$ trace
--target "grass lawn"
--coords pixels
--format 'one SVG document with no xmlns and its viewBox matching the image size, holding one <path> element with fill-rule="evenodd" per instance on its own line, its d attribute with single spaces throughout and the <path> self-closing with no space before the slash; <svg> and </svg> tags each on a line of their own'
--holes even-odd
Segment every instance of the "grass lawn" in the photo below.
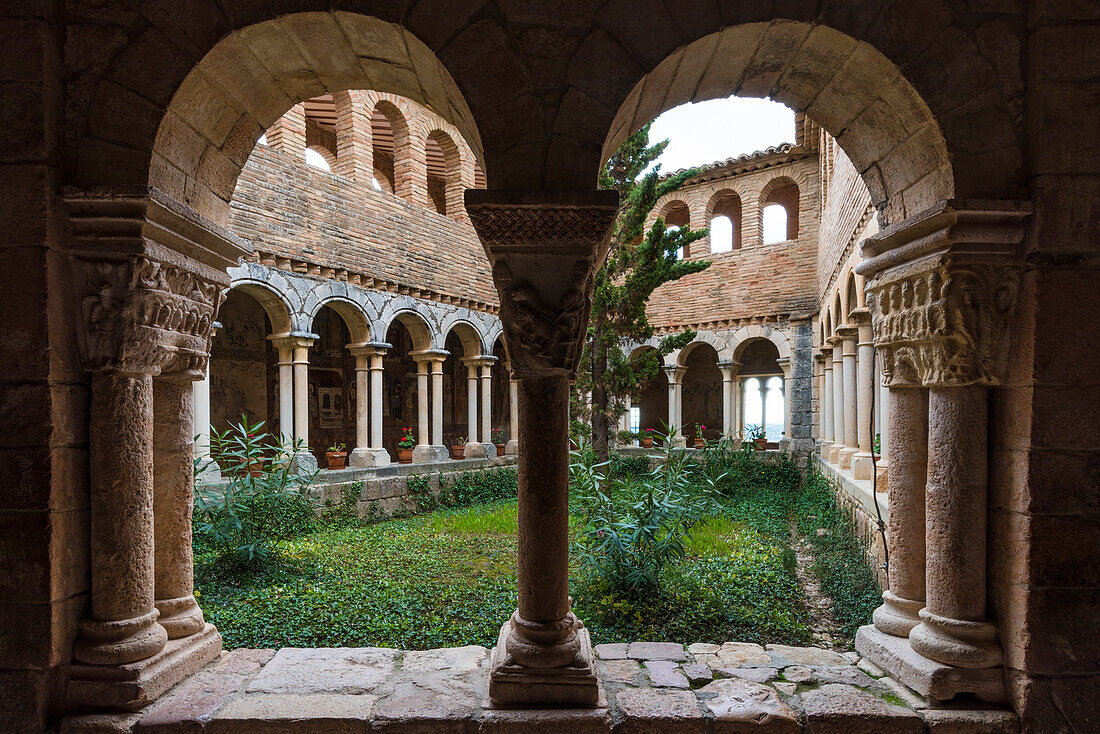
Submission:
<svg viewBox="0 0 1100 734">
<path fill-rule="evenodd" d="M 227 648 L 299 646 L 380 646 L 415 649 L 472 644 L 491 646 L 516 604 L 516 505 L 514 499 L 364 525 L 325 529 L 279 543 L 284 560 L 258 574 L 229 573 L 198 555 L 197 594 L 207 619 L 220 629 Z M 635 602 L 610 594 L 578 568 L 571 569 L 571 590 L 576 614 L 587 623 L 595 643 L 641 639 L 719 642 L 730 640 L 807 644 L 811 636 L 789 544 L 791 518 L 797 504 L 759 487 L 724 498 L 718 513 L 694 527 L 686 558 L 664 569 L 660 593 Z M 871 608 L 853 613 L 858 622 Z M 877 603 L 877 592 L 863 594 Z M 823 511 L 811 502 L 808 507 L 819 514 Z"/>
</svg>

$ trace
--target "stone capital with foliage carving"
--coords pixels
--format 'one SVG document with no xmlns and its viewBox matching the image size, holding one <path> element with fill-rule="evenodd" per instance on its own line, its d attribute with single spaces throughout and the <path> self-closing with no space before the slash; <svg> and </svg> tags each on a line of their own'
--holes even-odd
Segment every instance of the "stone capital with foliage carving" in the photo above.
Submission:
<svg viewBox="0 0 1100 734">
<path fill-rule="evenodd" d="M 608 251 L 610 229 L 617 211 L 617 191 L 557 194 L 540 192 L 520 192 L 469 190 L 466 195 L 467 210 L 491 262 L 494 281 L 501 298 L 500 314 L 514 374 L 518 379 L 553 376 L 576 378 L 589 314 L 595 273 Z"/>
<path fill-rule="evenodd" d="M 867 278 L 867 303 L 872 315 L 873 338 L 882 366 L 884 384 L 889 387 L 912 385 L 935 386 L 996 385 L 1004 377 L 1011 340 L 1011 325 L 1018 294 L 1021 263 L 1018 249 L 1023 237 L 1027 206 L 1005 202 L 975 202 L 950 200 L 869 238 L 863 249 L 866 260 L 856 270 Z"/>
</svg>

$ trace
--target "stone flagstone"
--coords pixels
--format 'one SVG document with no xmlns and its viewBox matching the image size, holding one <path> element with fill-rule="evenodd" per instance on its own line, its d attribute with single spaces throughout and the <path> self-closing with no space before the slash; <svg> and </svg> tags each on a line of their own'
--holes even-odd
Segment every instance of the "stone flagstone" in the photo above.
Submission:
<svg viewBox="0 0 1100 734">
<path fill-rule="evenodd" d="M 703 701 L 715 718 L 714 733 L 718 734 L 748 731 L 745 725 L 751 725 L 754 731 L 782 734 L 798 734 L 801 730 L 794 711 L 781 700 L 773 689 L 765 685 L 742 679 L 726 679 L 713 682 L 699 689 L 699 693 L 712 695 Z"/>
<path fill-rule="evenodd" d="M 279 651 L 247 687 L 247 693 L 290 694 L 359 694 L 369 692 L 381 683 L 393 672 L 398 651 L 385 648 L 319 648 L 313 649 L 285 648 Z"/>
</svg>

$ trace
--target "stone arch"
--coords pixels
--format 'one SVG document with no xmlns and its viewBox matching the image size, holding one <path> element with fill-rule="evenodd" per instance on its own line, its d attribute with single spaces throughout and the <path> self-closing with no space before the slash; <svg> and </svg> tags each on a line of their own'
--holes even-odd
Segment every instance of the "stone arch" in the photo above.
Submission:
<svg viewBox="0 0 1100 734">
<path fill-rule="evenodd" d="M 293 317 L 299 310 L 288 295 L 294 293 L 292 289 L 281 290 L 273 287 L 267 280 L 247 276 L 233 279 L 229 290 L 237 290 L 247 294 L 260 303 L 271 322 L 273 334 L 288 334 L 295 331 L 295 321 Z"/>
<path fill-rule="evenodd" d="M 383 310 L 375 324 L 375 341 L 385 342 L 387 332 L 394 321 L 400 321 L 408 330 L 413 342 L 414 350 L 419 351 L 430 349 L 440 343 L 439 333 L 433 326 L 433 320 L 426 306 L 409 297 L 399 297 L 390 302 Z"/>
<path fill-rule="evenodd" d="M 843 325 L 847 323 L 847 319 L 843 307 L 841 294 L 838 288 L 834 294 L 832 311 L 833 315 L 833 326 L 834 332 Z"/>
<path fill-rule="evenodd" d="M 405 96 L 433 109 L 456 127 L 476 152 L 481 150 L 481 140 L 472 115 L 454 80 L 428 46 L 404 28 L 372 17 L 343 11 L 293 13 L 242 27 L 222 29 L 220 41 L 205 50 L 199 63 L 167 53 L 157 74 L 143 73 L 132 65 L 143 55 L 120 52 L 91 96 L 89 123 L 79 145 L 74 181 L 81 187 L 134 184 L 152 185 L 218 224 L 226 223 L 237 177 L 260 135 L 296 103 L 330 92 L 368 87 Z M 105 158 L 118 155 L 113 165 L 100 165 Z M 305 50 L 323 48 L 327 51 L 315 56 Z M 126 87 L 113 79 L 126 78 Z"/>
<path fill-rule="evenodd" d="M 849 271 L 846 281 L 845 292 L 845 315 L 849 316 L 852 311 L 862 306 L 857 285 L 856 275 L 853 271 Z"/>
<path fill-rule="evenodd" d="M 734 360 L 738 360 L 747 345 L 752 341 L 759 339 L 765 339 L 770 341 L 776 346 L 780 359 L 791 358 L 791 349 L 789 339 L 784 333 L 767 326 L 755 325 L 741 328 L 729 339 L 732 348 Z"/>
<path fill-rule="evenodd" d="M 443 349 L 449 335 L 454 332 L 462 344 L 464 357 L 472 357 L 484 354 L 482 334 L 472 322 L 458 316 L 452 316 L 444 321 L 440 326 L 439 332 L 440 336 L 440 343 L 435 346 Z"/>
<path fill-rule="evenodd" d="M 784 240 L 793 240 L 799 237 L 799 217 L 801 202 L 801 190 L 798 183 L 791 176 L 779 176 L 768 181 L 762 188 L 759 195 L 759 208 L 761 239 L 764 240 L 763 234 L 764 230 L 763 218 L 766 207 L 774 205 L 780 206 L 786 211 L 786 235 Z"/>
<path fill-rule="evenodd" d="M 975 150 L 973 137 L 955 129 L 951 146 L 925 97 L 908 80 L 918 78 L 927 94 L 946 113 L 968 100 L 943 100 L 941 66 L 937 83 L 936 60 L 922 57 L 909 60 L 905 72 L 871 43 L 825 25 L 788 20 L 734 24 L 679 48 L 669 47 L 667 56 L 639 79 L 628 94 L 623 94 L 598 160 L 605 161 L 627 136 L 664 111 L 690 101 L 700 102 L 733 94 L 772 98 L 806 114 L 835 137 L 864 179 L 885 223 L 895 222 L 959 193 L 959 181 L 975 191 L 989 188 L 990 182 L 978 183 L 970 160 L 965 174 L 952 167 L 952 154 L 973 156 Z M 967 39 L 956 39 L 952 50 L 962 66 L 994 75 L 993 69 Z M 1017 149 L 1011 163 L 997 165 L 996 192 L 1019 188 L 1013 177 L 1022 160 Z M 999 133 L 1004 129 L 1011 146 L 1013 122 L 999 94 L 988 102 Z M 876 31 L 861 30 L 861 35 L 874 36 Z M 982 165 L 991 165 L 991 159 L 983 157 Z"/>
<path fill-rule="evenodd" d="M 369 318 L 361 303 L 342 295 L 330 294 L 318 302 L 315 307 L 307 316 L 310 326 L 310 330 L 313 331 L 312 325 L 321 309 L 327 306 L 333 310 L 341 317 L 348 329 L 353 344 L 361 344 L 371 341 L 371 331 Z"/>
<path fill-rule="evenodd" d="M 681 366 L 687 366 L 686 360 L 689 354 L 696 348 L 701 345 L 706 344 L 713 348 L 718 355 L 719 362 L 723 357 L 723 353 L 727 351 L 727 343 L 712 332 L 706 331 L 698 331 L 695 339 L 691 342 L 679 350 L 676 354 L 675 363 Z"/>
<path fill-rule="evenodd" d="M 499 319 L 493 318 L 488 320 L 489 324 L 486 330 L 483 345 L 484 354 L 492 354 L 495 350 L 496 344 L 499 340 L 510 362 L 510 353 L 508 349 L 507 341 L 504 337 L 503 326 Z"/>
<path fill-rule="evenodd" d="M 713 193 L 706 206 L 706 216 L 705 220 L 710 227 L 714 219 L 721 217 L 727 217 L 731 224 L 731 233 L 730 250 L 739 250 L 743 246 L 742 238 L 743 226 L 742 197 L 740 192 L 730 187 L 725 187 Z M 715 252 L 715 244 L 713 230 L 709 236 L 711 253 Z"/>
</svg>

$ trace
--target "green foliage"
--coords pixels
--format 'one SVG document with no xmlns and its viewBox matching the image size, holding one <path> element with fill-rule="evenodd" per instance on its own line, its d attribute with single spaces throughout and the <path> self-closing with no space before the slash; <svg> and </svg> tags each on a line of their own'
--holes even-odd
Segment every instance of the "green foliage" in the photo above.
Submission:
<svg viewBox="0 0 1100 734">
<path fill-rule="evenodd" d="M 482 469 L 463 472 L 448 483 L 444 477 L 440 476 L 440 490 L 434 493 L 431 488 L 431 477 L 427 475 L 410 475 L 407 480 L 409 492 L 414 501 L 417 513 L 427 512 L 440 508 L 462 507 L 516 497 L 517 491 L 517 477 L 515 468 Z"/>
<path fill-rule="evenodd" d="M 663 461 L 648 474 L 615 476 L 604 470 L 608 463 L 597 463 L 594 451 L 583 444 L 573 457 L 570 469 L 572 494 L 581 522 L 581 531 L 575 550 L 579 563 L 617 593 L 636 598 L 653 593 L 658 589 L 663 568 L 685 556 L 685 544 L 693 525 L 706 514 L 716 509 L 713 496 L 714 485 L 698 472 L 685 453 L 667 448 Z"/>
<path fill-rule="evenodd" d="M 211 549 L 219 561 L 242 567 L 259 567 L 271 562 L 275 556 L 274 541 L 315 528 L 317 520 L 317 503 L 310 497 L 309 486 L 315 475 L 296 474 L 291 460 L 298 446 L 282 446 L 276 438 L 263 431 L 263 421 L 252 425 L 244 415 L 241 421 L 223 432 L 213 431 L 211 439 L 211 456 L 229 479 L 226 485 L 195 485 L 194 531 L 198 545 Z"/>
<path fill-rule="evenodd" d="M 638 476 L 647 474 L 652 470 L 650 458 L 647 456 L 625 456 L 619 453 L 612 453 L 610 457 L 610 469 L 612 477 L 617 477 Z"/>
<path fill-rule="evenodd" d="M 358 513 L 358 504 L 363 488 L 362 482 L 350 482 L 339 486 L 341 494 L 339 502 L 333 502 L 331 498 L 326 498 L 319 512 L 319 520 L 322 525 L 333 527 L 348 527 L 358 524 L 360 520 Z"/>
<path fill-rule="evenodd" d="M 853 638 L 858 627 L 868 623 L 875 608 L 881 604 L 881 591 L 866 561 L 866 544 L 857 536 L 855 525 L 850 516 L 838 507 L 828 479 L 816 470 L 807 474 L 794 509 L 799 532 L 813 545 L 815 559 L 812 568 L 813 573 L 819 578 L 823 591 L 833 598 L 835 616 L 844 627 L 844 634 Z M 828 532 L 820 536 L 815 531 L 824 527 Z"/>
</svg>

